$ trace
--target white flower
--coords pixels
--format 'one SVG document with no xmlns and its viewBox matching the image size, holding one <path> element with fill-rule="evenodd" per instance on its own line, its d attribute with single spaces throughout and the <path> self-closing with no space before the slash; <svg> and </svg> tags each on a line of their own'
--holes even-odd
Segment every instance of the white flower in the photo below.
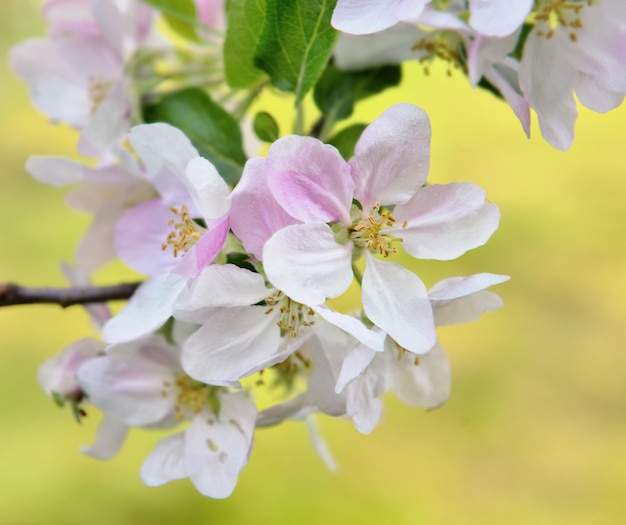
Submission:
<svg viewBox="0 0 626 525">
<path fill-rule="evenodd" d="M 582 104 L 597 112 L 606 112 L 620 105 L 626 91 L 626 3 L 620 0 L 604 0 L 587 5 L 583 2 L 555 9 L 557 22 L 552 27 L 551 6 L 539 11 L 536 24 L 526 41 L 521 62 L 520 83 L 524 96 L 530 105 L 537 113 L 542 134 L 549 143 L 562 150 L 568 149 L 573 141 L 577 112 L 574 91 Z"/>
<path fill-rule="evenodd" d="M 101 455 L 118 444 L 125 434 L 125 427 L 169 427 L 185 419 L 192 421 L 186 430 L 162 440 L 146 460 L 140 475 L 146 484 L 153 486 L 188 476 L 200 492 L 208 497 L 223 498 L 231 494 L 236 484 L 239 472 L 246 464 L 252 444 L 257 409 L 244 392 L 232 393 L 199 383 L 182 373 L 180 361 L 180 349 L 165 342 L 161 337 L 153 336 L 136 342 L 110 346 L 105 356 L 92 360 L 79 368 L 78 377 L 81 387 L 91 402 L 103 411 L 105 418 L 95 445 L 88 452 L 92 455 Z"/>
</svg>

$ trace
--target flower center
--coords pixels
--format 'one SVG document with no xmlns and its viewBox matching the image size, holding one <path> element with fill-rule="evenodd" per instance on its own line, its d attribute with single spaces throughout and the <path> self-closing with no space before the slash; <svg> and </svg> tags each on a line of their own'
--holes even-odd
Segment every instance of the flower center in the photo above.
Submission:
<svg viewBox="0 0 626 525">
<path fill-rule="evenodd" d="M 554 30 L 557 26 L 561 26 L 569 32 L 569 39 L 575 43 L 578 39 L 577 31 L 581 29 L 583 25 L 580 15 L 580 11 L 587 5 L 592 5 L 592 0 L 588 0 L 585 2 L 574 2 L 570 0 L 551 0 L 538 10 L 536 17 L 537 22 L 543 21 L 547 27 L 547 31 L 539 30 L 536 32 L 537 36 L 544 36 L 549 39 L 554 35 Z"/>
<path fill-rule="evenodd" d="M 451 32 L 441 31 L 423 38 L 411 47 L 411 51 L 419 51 L 421 55 L 418 62 L 423 66 L 425 75 L 430 74 L 428 64 L 436 58 L 440 59 L 447 63 L 448 67 L 447 72 L 448 77 L 452 75 L 452 68 L 457 69 L 461 68 L 466 69 L 461 58 L 458 48 L 458 36 Z"/>
<path fill-rule="evenodd" d="M 189 215 L 186 205 L 183 204 L 180 208 L 172 207 L 170 209 L 176 216 L 178 220 L 172 218 L 168 222 L 168 226 L 173 226 L 173 230 L 168 234 L 165 242 L 161 244 L 161 248 L 164 252 L 171 245 L 173 249 L 173 256 L 177 257 L 179 253 L 186 253 L 204 234 L 205 230 L 196 223 Z"/>
<path fill-rule="evenodd" d="M 298 336 L 298 330 L 302 327 L 309 327 L 314 325 L 316 321 L 315 317 L 315 313 L 310 307 L 294 301 L 285 295 L 280 291 L 278 291 L 265 299 L 265 303 L 269 307 L 265 314 L 269 314 L 278 309 L 279 317 L 277 324 L 284 332 L 289 334 L 293 339 Z"/>
<path fill-rule="evenodd" d="M 92 115 L 96 112 L 100 105 L 107 96 L 115 84 L 115 82 L 101 80 L 90 76 L 88 79 L 88 90 L 92 105 L 90 114 Z"/>
<path fill-rule="evenodd" d="M 199 382 L 184 374 L 180 374 L 174 381 L 164 381 L 161 393 L 162 397 L 168 397 L 172 388 L 176 388 L 176 401 L 174 406 L 175 416 L 177 420 L 181 420 L 188 414 L 196 415 L 201 412 L 203 408 L 207 407 L 211 400 L 216 388 Z"/>
<path fill-rule="evenodd" d="M 396 237 L 383 233 L 384 229 L 394 227 L 396 220 L 391 211 L 384 209 L 381 210 L 381 204 L 377 202 L 369 215 L 354 226 L 351 234 L 351 238 L 355 245 L 364 248 L 368 248 L 378 253 L 384 257 L 388 257 L 392 253 L 397 253 L 399 249 L 393 244 L 403 242 L 402 238 Z M 406 228 L 406 220 L 402 226 Z"/>
<path fill-rule="evenodd" d="M 413 354 L 400 345 L 395 341 L 393 341 L 394 345 L 398 352 L 397 359 L 398 361 L 402 361 L 406 355 L 412 356 L 411 357 L 415 360 L 413 361 L 415 366 L 419 366 L 421 361 L 420 362 L 420 357 L 417 355 Z"/>
</svg>

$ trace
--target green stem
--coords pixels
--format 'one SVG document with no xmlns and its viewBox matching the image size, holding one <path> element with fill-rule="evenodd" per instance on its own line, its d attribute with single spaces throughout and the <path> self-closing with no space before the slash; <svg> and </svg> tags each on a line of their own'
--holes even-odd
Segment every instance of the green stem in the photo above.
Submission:
<svg viewBox="0 0 626 525">
<path fill-rule="evenodd" d="M 359 285 L 360 286 L 362 286 L 362 278 L 363 280 L 362 274 L 360 270 L 357 266 L 356 263 L 353 263 L 352 266 L 353 273 L 355 278 Z"/>
<path fill-rule="evenodd" d="M 294 133 L 297 135 L 304 135 L 304 111 L 303 106 L 301 103 L 296 106 L 296 115 L 294 127 Z"/>
<path fill-rule="evenodd" d="M 241 120 L 249 108 L 259 95 L 268 82 L 267 80 L 264 80 L 251 89 L 247 95 L 239 102 L 235 108 L 232 113 L 237 120 Z"/>
</svg>

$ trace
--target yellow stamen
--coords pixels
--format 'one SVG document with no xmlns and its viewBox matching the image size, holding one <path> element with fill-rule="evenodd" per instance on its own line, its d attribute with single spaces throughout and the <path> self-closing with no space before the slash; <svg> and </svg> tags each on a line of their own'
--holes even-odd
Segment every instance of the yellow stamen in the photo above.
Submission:
<svg viewBox="0 0 626 525">
<path fill-rule="evenodd" d="M 173 231 L 168 234 L 165 242 L 160 246 L 163 251 L 172 245 L 174 258 L 180 253 L 186 253 L 202 236 L 204 232 L 201 228 L 190 216 L 187 207 L 183 204 L 180 208 L 172 207 L 169 209 L 179 218 L 178 222 L 174 219 L 168 220 L 168 225 L 173 227 Z"/>
</svg>

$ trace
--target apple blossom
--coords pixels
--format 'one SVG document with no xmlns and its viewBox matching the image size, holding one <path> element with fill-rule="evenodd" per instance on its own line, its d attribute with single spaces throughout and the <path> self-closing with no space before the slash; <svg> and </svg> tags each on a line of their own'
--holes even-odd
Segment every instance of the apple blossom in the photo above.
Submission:
<svg viewBox="0 0 626 525">
<path fill-rule="evenodd" d="M 256 408 L 244 393 L 232 393 L 199 383 L 184 374 L 180 366 L 180 350 L 157 336 L 138 341 L 109 347 L 105 356 L 93 360 L 79 368 L 77 376 L 81 387 L 92 403 L 104 412 L 108 426 L 111 420 L 127 427 L 170 427 L 185 419 L 191 422 L 185 431 L 162 440 L 146 460 L 141 471 L 141 478 L 151 486 L 188 476 L 202 494 L 216 498 L 227 497 L 234 489 L 239 471 L 245 466 L 252 444 Z"/>
<path fill-rule="evenodd" d="M 154 10 L 137 0 L 122 3 L 104 0 L 51 0 L 44 5 L 44 12 L 49 24 L 49 37 L 45 39 L 33 39 L 25 41 L 12 49 L 10 59 L 12 67 L 29 86 L 34 104 L 54 121 L 65 122 L 82 131 L 79 148 L 83 154 L 91 155 L 103 152 L 126 132 L 131 124 L 132 89 L 128 85 L 125 69 L 131 58 L 150 39 Z"/>
<path fill-rule="evenodd" d="M 271 146 L 267 159 L 267 181 L 273 196 L 286 212 L 303 222 L 285 227 L 273 234 L 263 247 L 264 268 L 270 281 L 294 300 L 309 305 L 320 304 L 328 297 L 336 297 L 346 290 L 352 279 L 352 261 L 365 254 L 366 267 L 362 288 L 364 311 L 371 321 L 391 334 L 400 344 L 417 353 L 427 351 L 435 342 L 431 311 L 425 288 L 417 276 L 400 265 L 376 259 L 373 254 L 387 259 L 396 252 L 399 244 L 413 257 L 447 260 L 456 258 L 468 250 L 483 244 L 497 228 L 500 214 L 496 206 L 484 203 L 484 192 L 473 184 L 463 183 L 422 187 L 428 174 L 429 162 L 430 126 L 427 116 L 420 108 L 407 104 L 399 104 L 387 110 L 364 131 L 356 145 L 354 157 L 347 164 L 335 149 L 314 139 L 294 136 L 284 137 Z"/>
<path fill-rule="evenodd" d="M 575 91 L 580 102 L 594 111 L 604 113 L 620 105 L 626 91 L 626 5 L 618 0 L 603 0 L 595 3 L 574 2 L 546 6 L 539 11 L 534 29 L 527 38 L 521 63 L 520 82 L 524 96 L 530 105 L 537 113 L 542 134 L 549 143 L 562 150 L 568 149 L 573 141 L 577 110 L 573 95 Z"/>
<path fill-rule="evenodd" d="M 228 231 L 228 212 L 230 205 L 230 190 L 211 163 L 198 155 L 197 151 L 183 133 L 171 126 L 159 123 L 134 127 L 129 135 L 129 141 L 144 165 L 143 176 L 154 185 L 160 194 L 159 198 L 145 201 L 126 212 L 115 225 L 115 246 L 117 254 L 133 268 L 152 276 L 137 291 L 126 307 L 104 327 L 103 336 L 109 342 L 127 341 L 147 334 L 161 326 L 171 315 L 174 302 L 187 283 L 215 258 L 224 245 Z M 206 227 L 200 225 L 194 218 L 203 219 Z"/>
</svg>

